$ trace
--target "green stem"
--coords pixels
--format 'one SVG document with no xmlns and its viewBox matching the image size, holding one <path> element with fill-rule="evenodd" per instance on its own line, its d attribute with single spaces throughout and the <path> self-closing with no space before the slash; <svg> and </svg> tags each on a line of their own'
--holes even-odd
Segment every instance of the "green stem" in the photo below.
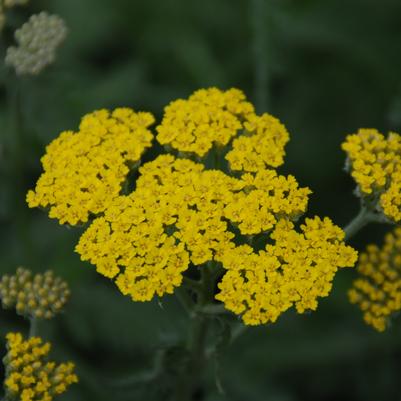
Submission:
<svg viewBox="0 0 401 401">
<path fill-rule="evenodd" d="M 365 226 L 370 223 L 374 222 L 383 223 L 388 223 L 387 219 L 382 215 L 377 212 L 372 210 L 364 205 L 361 205 L 361 208 L 357 216 L 353 218 L 347 226 L 343 229 L 345 233 L 345 240 L 347 241 L 351 238 L 357 233 Z"/>
<path fill-rule="evenodd" d="M 259 113 L 267 111 L 268 106 L 268 93 L 267 89 L 268 81 L 268 63 L 266 55 L 267 55 L 267 44 L 268 34 L 267 36 L 266 6 L 267 2 L 264 0 L 252 0 L 250 4 L 251 9 L 250 11 L 251 15 L 250 15 L 253 38 L 254 76 L 254 92 L 256 109 Z"/>
<path fill-rule="evenodd" d="M 32 317 L 30 319 L 30 326 L 29 333 L 29 337 L 34 337 L 38 335 L 38 320 L 36 318 Z"/>
<path fill-rule="evenodd" d="M 239 324 L 239 325 L 235 327 L 232 331 L 230 344 L 231 344 L 238 338 L 247 331 L 249 327 L 242 323 Z"/>
<path fill-rule="evenodd" d="M 175 294 L 180 303 L 189 315 L 193 314 L 194 302 L 189 292 L 188 292 L 187 288 L 183 287 L 179 287 L 175 290 Z"/>
<path fill-rule="evenodd" d="M 197 293 L 201 292 L 203 289 L 202 283 L 199 281 L 194 280 L 184 276 L 183 279 L 183 285 L 189 289 Z"/>
<path fill-rule="evenodd" d="M 223 304 L 208 304 L 199 308 L 199 312 L 204 314 L 211 315 L 224 314 L 229 312 L 224 306 Z"/>
<path fill-rule="evenodd" d="M 206 356 L 206 341 L 209 324 L 209 319 L 205 316 L 197 314 L 193 317 L 190 334 L 188 340 L 187 346 L 189 357 L 188 363 L 185 368 L 182 376 L 178 383 L 177 394 L 176 401 L 191 401 L 196 390 L 201 386 L 202 378 L 202 372 L 205 372 Z"/>
<path fill-rule="evenodd" d="M 207 336 L 210 323 L 210 319 L 207 315 L 200 313 L 193 313 L 191 317 L 191 327 L 187 343 L 188 361 L 177 384 L 175 401 L 191 401 L 196 390 L 201 386 L 202 380 L 202 373 L 207 362 L 206 351 Z M 200 283 L 203 289 L 197 293 L 197 303 L 200 308 L 209 303 L 213 300 L 214 286 L 214 281 L 209 266 L 201 266 L 201 278 Z"/>
<path fill-rule="evenodd" d="M 26 158 L 25 150 L 28 145 L 24 134 L 22 94 L 21 87 L 21 81 L 10 72 L 6 77 L 7 82 L 6 85 L 7 89 L 9 120 L 9 128 L 12 135 L 9 142 L 10 156 L 9 184 L 13 185 L 14 181 L 19 183 L 13 192 L 14 197 L 13 202 L 13 218 L 15 222 L 15 228 L 19 237 L 22 251 L 21 254 L 26 254 L 26 260 L 32 261 L 34 260 L 32 244 L 29 232 L 29 219 L 27 213 L 27 207 L 25 202 L 24 173 Z"/>
</svg>

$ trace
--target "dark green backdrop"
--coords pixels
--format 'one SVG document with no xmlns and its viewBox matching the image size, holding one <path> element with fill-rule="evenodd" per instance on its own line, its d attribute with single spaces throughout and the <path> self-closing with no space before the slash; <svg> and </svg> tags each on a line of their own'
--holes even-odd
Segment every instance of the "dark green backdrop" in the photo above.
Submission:
<svg viewBox="0 0 401 401">
<path fill-rule="evenodd" d="M 152 111 L 160 119 L 164 105 L 178 97 L 185 97 L 198 88 L 212 86 L 242 88 L 260 111 L 268 111 L 281 119 L 291 133 L 283 173 L 293 173 L 302 184 L 312 188 L 309 213 L 331 216 L 336 223 L 343 226 L 358 210 L 358 200 L 352 195 L 353 183 L 343 170 L 344 158 L 340 145 L 345 136 L 361 127 L 374 127 L 385 132 L 401 130 L 401 2 L 397 0 L 283 0 L 270 1 L 220 0 L 74 0 L 32 1 L 31 6 L 12 11 L 2 38 L 1 59 L 4 55 L 4 46 L 11 43 L 13 30 L 31 14 L 44 9 L 63 16 L 69 28 L 69 35 L 55 64 L 38 77 L 18 79 L 2 65 L 0 72 L 0 273 L 11 272 L 20 264 L 38 271 L 52 268 L 69 281 L 74 293 L 65 314 L 39 328 L 43 336 L 54 341 L 54 354 L 76 361 L 81 382 L 59 399 L 79 401 L 98 400 L 154 400 L 156 396 L 128 390 L 116 392 L 111 383 L 114 379 L 123 378 L 151 365 L 151 356 L 160 345 L 173 343 L 186 327 L 186 317 L 173 298 L 163 298 L 160 303 L 136 304 L 123 297 L 113 285 L 80 260 L 73 249 L 81 230 L 61 227 L 42 212 L 28 209 L 24 201 L 26 190 L 33 186 L 41 171 L 40 158 L 46 145 L 63 130 L 76 128 L 82 115 L 97 108 L 123 106 Z M 379 335 L 363 323 L 360 312 L 347 301 L 346 292 L 356 272 L 350 269 L 337 275 L 332 296 L 322 299 L 317 312 L 307 315 L 286 314 L 274 325 L 249 330 L 232 347 L 222 361 L 221 374 L 226 396 L 219 395 L 211 382 L 207 400 L 260 401 L 401 401 L 401 321 L 396 320 L 388 332 Z M 360 249 L 369 241 L 380 242 L 387 227 L 373 225 L 363 230 L 351 243 Z M 11 330 L 26 330 L 27 324 L 12 313 L 0 311 L 0 336 Z M 19 130 L 11 107 L 16 84 L 21 95 L 22 111 Z"/>
</svg>

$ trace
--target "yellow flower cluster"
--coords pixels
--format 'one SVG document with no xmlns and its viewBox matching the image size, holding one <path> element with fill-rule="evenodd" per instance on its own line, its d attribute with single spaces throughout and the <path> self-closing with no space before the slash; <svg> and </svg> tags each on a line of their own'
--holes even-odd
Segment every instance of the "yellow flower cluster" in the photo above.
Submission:
<svg viewBox="0 0 401 401">
<path fill-rule="evenodd" d="M 355 134 L 347 136 L 346 140 L 343 144 L 342 147 L 347 153 L 352 175 L 358 185 L 359 190 L 362 196 L 367 197 L 379 198 L 378 207 L 387 217 L 396 222 L 401 221 L 401 135 L 392 132 L 386 137 L 380 133 L 375 129 L 361 129 Z"/>
<path fill-rule="evenodd" d="M 86 222 L 91 214 L 97 215 L 105 210 L 108 206 L 120 193 L 124 182 L 130 170 L 129 166 L 138 163 L 144 150 L 150 146 L 154 135 L 146 128 L 155 121 L 151 113 L 137 112 L 127 108 L 119 108 L 111 112 L 104 110 L 97 111 L 87 115 L 82 120 L 78 132 L 65 131 L 47 147 L 45 156 L 41 159 L 44 171 L 37 183 L 35 191 L 28 191 L 27 200 L 29 207 L 50 207 L 49 217 L 58 219 L 61 224 L 66 223 L 75 225 L 81 222 Z"/>
<path fill-rule="evenodd" d="M 116 283 L 123 294 L 129 294 L 136 301 L 150 300 L 156 293 L 160 296 L 166 293 L 172 293 L 175 287 L 181 284 L 182 274 L 188 267 L 190 261 L 198 266 L 213 258 L 213 253 L 225 246 L 230 246 L 230 239 L 235 235 L 227 231 L 227 223 L 222 220 L 225 199 L 231 196 L 230 188 L 241 189 L 241 183 L 217 170 L 203 171 L 203 166 L 186 159 L 176 159 L 170 155 L 163 155 L 141 167 L 136 189 L 131 195 L 119 198 L 106 211 L 104 217 L 97 218 L 82 236 L 76 249 L 84 260 L 89 260 L 97 266 L 97 271 L 108 277 L 116 277 Z"/>
<path fill-rule="evenodd" d="M 20 333 L 10 333 L 6 336 L 8 352 L 3 360 L 6 370 L 6 375 L 4 384 L 6 392 L 6 399 L 17 399 L 21 401 L 50 401 L 56 396 L 65 392 L 70 385 L 78 382 L 78 378 L 74 372 L 74 364 L 70 362 L 58 364 L 47 359 L 51 347 L 49 343 L 43 343 L 41 337 L 33 337 L 25 341 Z"/>
<path fill-rule="evenodd" d="M 401 310 L 401 228 L 397 227 L 393 232 L 386 235 L 383 247 L 379 248 L 375 245 L 368 246 L 366 252 L 360 255 L 357 270 L 361 277 L 355 280 L 352 288 L 349 292 L 349 298 L 351 302 L 358 305 L 362 311 L 365 322 L 379 331 L 384 331 L 389 324 L 391 316 Z"/>
<path fill-rule="evenodd" d="M 244 135 L 233 140 L 231 150 L 225 155 L 232 170 L 240 171 L 242 175 L 235 177 L 220 170 L 210 169 L 187 158 L 178 158 L 169 154 L 162 155 L 140 167 L 135 189 L 131 194 L 121 195 L 117 189 L 110 198 L 103 195 L 101 205 L 94 211 L 92 205 L 93 191 L 88 192 L 87 203 L 81 201 L 76 206 L 76 215 L 83 209 L 85 213 L 99 214 L 81 237 L 76 248 L 82 259 L 92 262 L 99 273 L 114 280 L 121 292 L 136 301 L 147 301 L 154 297 L 172 293 L 182 282 L 184 273 L 189 267 L 222 266 L 226 273 L 219 284 L 219 292 L 216 297 L 230 310 L 241 315 L 246 324 L 259 324 L 275 321 L 279 315 L 291 306 L 295 306 L 298 312 L 316 308 L 318 297 L 326 296 L 330 290 L 333 277 L 338 268 L 353 265 L 357 256 L 355 251 L 344 244 L 344 233 L 328 219 L 307 219 L 299 232 L 295 230 L 294 224 L 306 211 L 310 189 L 300 187 L 294 177 L 278 175 L 274 168 L 282 164 L 288 134 L 285 128 L 277 119 L 268 115 L 256 116 L 252 105 L 246 101 L 242 92 L 234 89 L 225 92 L 212 88 L 197 91 L 186 100 L 179 99 L 167 106 L 162 123 L 157 128 L 157 141 L 178 151 L 179 155 L 204 156 L 214 145 L 225 146 L 240 132 Z M 108 158 L 125 148 L 113 139 L 113 150 L 108 152 Z M 49 192 L 54 193 L 54 181 L 48 185 Z M 93 162 L 93 172 L 102 167 Z M 55 167 L 47 163 L 49 175 Z M 88 159 L 87 153 L 83 153 L 81 163 Z M 80 179 L 86 179 L 87 174 L 79 173 Z M 72 194 L 65 194 L 65 202 Z M 246 241 L 256 246 L 243 245 Z M 54 159 L 59 160 L 55 149 Z M 100 154 L 99 161 L 106 157 Z"/>
<path fill-rule="evenodd" d="M 327 218 L 322 220 L 317 217 L 313 219 L 306 219 L 305 224 L 301 226 L 302 233 L 295 231 L 293 223 L 282 218 L 275 227 L 270 237 L 274 242 L 267 245 L 265 249 L 255 253 L 250 245 L 241 245 L 224 253 L 220 259 L 224 267 L 228 271 L 223 277 L 219 285 L 220 292 L 215 298 L 224 302 L 227 309 L 237 314 L 241 314 L 245 325 L 257 325 L 275 321 L 281 314 L 293 305 L 299 313 L 317 309 L 317 298 L 327 296 L 331 290 L 333 277 L 339 267 L 351 266 L 355 263 L 357 255 L 353 249 L 343 243 L 344 233 Z"/>
<path fill-rule="evenodd" d="M 70 292 L 68 284 L 59 277 L 55 277 L 52 271 L 48 271 L 43 274 L 32 275 L 31 271 L 20 267 L 13 276 L 4 275 L 0 282 L 0 297 L 3 307 L 8 308 L 16 308 L 17 313 L 26 317 L 33 317 L 39 319 L 50 319 L 60 312 L 69 298 Z"/>
<path fill-rule="evenodd" d="M 243 191 L 235 193 L 227 204 L 224 211 L 224 217 L 237 224 L 242 235 L 254 235 L 271 230 L 278 220 L 279 216 L 295 220 L 306 211 L 308 200 L 308 196 L 311 191 L 307 188 L 299 188 L 296 179 L 292 176 L 285 177 L 278 175 L 274 170 L 260 170 L 254 175 L 248 173 L 243 175 L 239 181 L 243 186 Z"/>
<path fill-rule="evenodd" d="M 89 260 L 97 266 L 97 271 L 108 277 L 116 277 L 116 283 L 123 294 L 128 294 L 135 300 L 149 300 L 156 294 L 172 293 L 175 287 L 181 284 L 183 273 L 191 263 L 198 266 L 213 260 L 220 262 L 228 271 L 219 286 L 221 291 L 216 298 L 225 303 L 227 309 L 243 315 L 245 324 L 259 324 L 276 320 L 279 314 L 294 304 L 299 312 L 317 307 L 316 297 L 328 295 L 334 274 L 339 267 L 352 266 L 356 259 L 356 252 L 343 244 L 344 232 L 328 220 L 308 220 L 303 228 L 304 234 L 297 234 L 290 220 L 298 218 L 305 210 L 309 192 L 308 188 L 299 188 L 295 178 L 278 176 L 273 170 L 261 171 L 254 176 L 246 174 L 240 179 L 231 177 L 218 170 L 204 170 L 203 166 L 186 159 L 176 159 L 170 155 L 163 155 L 141 167 L 136 189 L 129 197 L 121 197 L 105 212 L 105 216 L 97 218 L 82 236 L 76 249 L 84 260 Z M 250 246 L 235 246 L 235 235 L 229 228 L 230 223 L 237 226 L 242 235 L 261 234 L 276 241 L 276 246 L 268 245 L 265 252 L 254 253 Z"/>
<path fill-rule="evenodd" d="M 290 138 L 285 126 L 276 118 L 266 113 L 261 116 L 253 115 L 248 116 L 246 122 L 244 122 L 245 135 L 235 138 L 232 145 L 232 149 L 227 154 L 225 158 L 229 161 L 230 168 L 235 171 L 256 172 L 262 169 L 270 167 L 277 167 L 282 164 L 285 153 L 284 148 Z"/>
<path fill-rule="evenodd" d="M 166 107 L 163 119 L 160 125 L 156 128 L 158 132 L 157 139 L 161 145 L 168 145 L 179 151 L 194 153 L 202 157 L 212 148 L 213 144 L 224 147 L 243 127 L 242 121 L 249 115 L 254 113 L 254 106 L 245 100 L 245 96 L 239 89 L 231 89 L 224 92 L 216 88 L 198 90 L 186 100 L 180 99 L 173 101 Z"/>
</svg>

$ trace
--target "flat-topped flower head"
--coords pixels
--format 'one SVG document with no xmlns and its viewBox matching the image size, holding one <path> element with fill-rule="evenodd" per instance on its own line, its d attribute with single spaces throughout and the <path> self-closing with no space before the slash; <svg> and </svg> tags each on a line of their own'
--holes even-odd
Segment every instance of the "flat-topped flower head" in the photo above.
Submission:
<svg viewBox="0 0 401 401">
<path fill-rule="evenodd" d="M 370 199 L 377 202 L 377 209 L 390 219 L 396 222 L 401 221 L 401 135 L 391 132 L 386 137 L 380 133 L 375 129 L 360 129 L 357 133 L 347 136 L 346 140 L 342 145 L 348 156 L 347 163 L 358 186 L 358 194 L 363 197 Z"/>
<path fill-rule="evenodd" d="M 15 400 L 28 401 L 51 401 L 55 397 L 65 392 L 70 385 L 78 382 L 78 378 L 74 371 L 74 364 L 70 362 L 58 364 L 48 359 L 48 355 L 51 347 L 50 343 L 44 343 L 40 337 L 32 337 L 25 340 L 20 333 L 10 333 L 6 335 L 7 343 L 7 353 L 3 360 L 5 368 L 5 377 L 4 386 L 6 399 L 11 401 Z"/>
<path fill-rule="evenodd" d="M 43 274 L 39 274 L 33 275 L 31 271 L 20 267 L 17 270 L 15 275 L 10 276 L 6 275 L 1 278 L 0 283 L 0 300 L 4 308 L 15 308 L 18 314 L 29 318 L 44 319 L 49 319 L 61 312 L 70 295 L 68 284 L 59 277 L 55 277 L 53 271 L 48 271 Z"/>
<path fill-rule="evenodd" d="M 393 316 L 401 310 L 401 228 L 397 227 L 393 232 L 387 234 L 385 238 L 384 245 L 380 248 L 375 245 L 371 245 L 367 247 L 366 252 L 361 254 L 358 262 L 357 269 L 359 276 L 354 282 L 352 287 L 349 292 L 349 298 L 351 302 L 358 305 L 362 311 L 365 322 L 379 331 L 384 331 L 389 325 Z"/>
<path fill-rule="evenodd" d="M 5 60 L 6 65 L 14 67 L 17 75 L 37 75 L 47 66 L 54 62 L 56 55 L 56 50 L 64 40 L 67 34 L 67 28 L 63 19 L 56 15 L 50 15 L 46 12 L 42 12 L 31 16 L 28 22 L 15 32 L 15 38 L 18 46 L 12 46 L 8 48 Z M 10 6 L 25 2 L 16 0 L 6 2 Z"/>
<path fill-rule="evenodd" d="M 246 101 L 245 95 L 239 89 L 233 89 L 222 91 L 216 88 L 208 89 L 201 89 L 192 94 L 188 99 L 179 99 L 172 102 L 166 107 L 162 122 L 157 128 L 158 134 L 156 138 L 160 144 L 169 146 L 178 151 L 192 153 L 202 157 L 215 145 L 224 146 L 243 128 L 243 122 L 247 116 L 254 113 L 254 108 L 252 104 Z"/>
<path fill-rule="evenodd" d="M 41 160 L 44 172 L 40 177 L 34 190 L 27 193 L 27 200 L 29 207 L 42 207 L 49 208 L 49 216 L 58 219 L 61 224 L 67 223 L 73 225 L 87 221 L 90 215 L 96 215 L 104 211 L 120 193 L 131 167 L 139 162 L 143 152 L 151 146 L 153 136 L 148 127 L 155 121 L 151 113 L 141 112 L 136 112 L 128 108 L 119 108 L 111 112 L 107 110 L 98 110 L 83 117 L 78 132 L 65 131 L 46 148 L 46 153 Z"/>
<path fill-rule="evenodd" d="M 95 218 L 82 235 L 76 248 L 82 259 L 95 265 L 98 273 L 114 281 L 121 292 L 136 301 L 149 301 L 155 297 L 173 293 L 185 277 L 197 280 L 206 270 L 214 270 L 215 283 L 213 296 L 231 311 L 240 315 L 246 324 L 261 324 L 275 321 L 281 313 L 293 306 L 301 313 L 316 308 L 319 297 L 327 296 L 338 268 L 354 265 L 357 252 L 344 244 L 344 232 L 327 218 L 306 219 L 299 231 L 294 225 L 306 212 L 310 190 L 299 185 L 295 177 L 279 175 L 274 169 L 283 163 L 284 149 L 289 137 L 285 127 L 275 118 L 267 114 L 257 116 L 241 91 L 234 89 L 223 91 L 213 88 L 197 91 L 186 100 L 180 99 L 166 107 L 162 122 L 157 128 L 157 140 L 174 154 L 163 154 L 140 166 L 133 192 L 122 194 L 120 189 L 129 169 L 128 162 L 138 160 L 145 145 L 132 156 L 127 138 L 124 127 L 114 128 L 116 118 L 104 111 L 84 119 L 78 134 L 67 133 L 49 146 L 47 154 L 42 160 L 45 170 L 36 190 L 28 195 L 30 205 L 52 206 L 51 215 L 69 223 L 85 222 L 91 214 Z M 219 157 L 205 157 L 202 164 L 190 159 L 204 157 L 213 146 L 219 147 L 210 156 L 225 156 L 229 164 L 228 169 Z M 151 119 L 142 118 L 142 132 L 146 133 Z M 75 171 L 73 183 L 67 171 Z M 82 144 L 88 138 L 92 141 L 82 149 Z"/>
</svg>

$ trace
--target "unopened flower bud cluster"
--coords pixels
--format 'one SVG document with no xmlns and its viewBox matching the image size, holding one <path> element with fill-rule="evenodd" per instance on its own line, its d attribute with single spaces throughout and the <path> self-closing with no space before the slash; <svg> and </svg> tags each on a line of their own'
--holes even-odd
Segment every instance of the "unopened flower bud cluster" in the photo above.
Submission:
<svg viewBox="0 0 401 401">
<path fill-rule="evenodd" d="M 29 270 L 22 268 L 18 268 L 16 274 L 12 276 L 4 275 L 0 282 L 0 297 L 3 307 L 8 308 L 16 308 L 17 313 L 26 317 L 31 317 L 39 319 L 50 319 L 60 312 L 67 301 L 69 297 L 70 293 L 67 283 L 58 277 L 55 277 L 52 271 L 48 271 L 43 274 L 38 274 L 34 275 Z"/>
<path fill-rule="evenodd" d="M 56 15 L 50 15 L 46 12 L 42 12 L 31 16 L 28 22 L 15 32 L 15 38 L 18 46 L 12 46 L 7 49 L 6 60 L 6 64 L 15 68 L 17 75 L 35 75 L 41 72 L 43 69 L 54 61 L 56 50 L 66 37 L 67 29 L 64 21 Z"/>
</svg>

